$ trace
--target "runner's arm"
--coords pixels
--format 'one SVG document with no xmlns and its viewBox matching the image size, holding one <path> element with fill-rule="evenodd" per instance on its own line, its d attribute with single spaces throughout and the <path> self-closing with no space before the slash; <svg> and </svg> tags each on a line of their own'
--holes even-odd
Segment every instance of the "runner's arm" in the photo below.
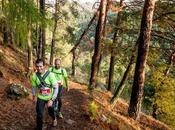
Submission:
<svg viewBox="0 0 175 130">
<path fill-rule="evenodd" d="M 52 98 L 52 102 L 53 101 L 57 98 L 58 90 L 58 84 L 57 83 L 53 85 L 53 90 L 54 88 L 53 92 L 54 91 Z"/>
<path fill-rule="evenodd" d="M 32 89 L 33 101 L 35 100 L 37 88 L 35 87 L 37 86 L 36 79 L 36 75 L 34 74 L 33 73 L 31 81 Z"/>
<path fill-rule="evenodd" d="M 32 95 L 35 96 L 36 94 L 36 87 L 32 87 Z"/>
<path fill-rule="evenodd" d="M 67 77 L 64 77 L 66 88 L 69 88 L 68 84 L 68 80 Z"/>
<path fill-rule="evenodd" d="M 68 77 L 67 72 L 64 68 L 63 70 L 63 74 L 64 72 L 63 77 L 65 82 L 65 86 L 68 90 L 69 89 L 68 82 Z"/>
<path fill-rule="evenodd" d="M 53 101 L 57 98 L 58 90 L 58 86 L 57 81 L 55 77 L 54 73 L 50 72 L 50 77 L 49 75 L 50 82 L 53 88 L 53 95 L 51 99 Z"/>
<path fill-rule="evenodd" d="M 36 94 L 37 88 L 32 86 L 32 96 L 33 94 L 32 99 L 35 104 L 36 100 Z"/>
</svg>

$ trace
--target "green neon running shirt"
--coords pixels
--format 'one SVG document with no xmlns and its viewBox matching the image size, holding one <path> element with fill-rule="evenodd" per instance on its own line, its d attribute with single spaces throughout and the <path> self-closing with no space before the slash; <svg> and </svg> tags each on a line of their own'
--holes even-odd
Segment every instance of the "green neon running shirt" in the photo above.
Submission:
<svg viewBox="0 0 175 130">
<path fill-rule="evenodd" d="M 40 99 L 47 101 L 51 99 L 53 95 L 53 84 L 54 86 L 57 82 L 57 81 L 53 73 L 51 71 L 47 77 L 46 77 L 44 81 L 51 87 L 49 88 L 51 93 L 48 95 L 41 95 L 43 94 L 39 93 L 39 89 L 40 81 L 35 72 L 32 76 L 31 82 L 32 84 L 32 88 L 33 87 L 37 88 L 37 97 Z M 42 76 L 45 74 L 40 75 Z"/>
<path fill-rule="evenodd" d="M 56 69 L 55 67 L 50 67 L 49 70 L 51 72 L 53 72 L 55 76 L 57 81 L 61 81 L 61 85 L 64 85 L 62 86 L 66 87 L 64 78 L 67 80 L 68 75 L 67 74 L 66 70 L 63 68 Z M 63 73 L 63 74 L 62 75 L 62 73 Z"/>
</svg>

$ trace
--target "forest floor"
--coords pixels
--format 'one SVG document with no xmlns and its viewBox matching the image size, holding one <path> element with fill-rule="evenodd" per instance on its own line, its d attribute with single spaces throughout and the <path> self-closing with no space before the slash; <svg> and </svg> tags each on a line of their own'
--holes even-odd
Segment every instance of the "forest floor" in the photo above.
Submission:
<svg viewBox="0 0 175 130">
<path fill-rule="evenodd" d="M 113 110 L 109 103 L 111 97 L 111 93 L 103 91 L 97 88 L 94 91 L 91 96 L 87 90 L 87 86 L 83 85 L 70 81 L 69 84 L 70 88 L 70 92 L 63 91 L 63 107 L 62 111 L 64 118 L 62 119 L 58 119 L 58 124 L 56 127 L 52 127 L 51 124 L 52 123 L 47 111 L 45 111 L 44 126 L 44 130 L 171 130 L 168 126 L 161 122 L 152 118 L 152 117 L 142 114 L 140 120 L 137 122 L 127 116 L 127 112 L 128 106 L 125 102 L 120 99 L 117 103 Z M 7 98 L 5 90 L 6 86 L 10 83 L 18 83 L 22 84 L 28 88 L 31 93 L 31 88 L 28 78 L 25 78 L 27 62 L 26 59 L 27 55 L 18 50 L 11 47 L 4 47 L 0 44 L 0 73 L 1 71 L 0 80 L 0 130 L 32 130 L 36 127 L 35 119 L 36 115 L 35 110 L 35 106 L 31 99 L 31 94 L 27 98 L 23 98 L 19 100 L 12 100 Z M 90 118 L 90 111 L 89 107 L 88 107 L 92 100 L 94 100 L 98 106 L 97 115 L 96 119 L 92 120 Z"/>
</svg>

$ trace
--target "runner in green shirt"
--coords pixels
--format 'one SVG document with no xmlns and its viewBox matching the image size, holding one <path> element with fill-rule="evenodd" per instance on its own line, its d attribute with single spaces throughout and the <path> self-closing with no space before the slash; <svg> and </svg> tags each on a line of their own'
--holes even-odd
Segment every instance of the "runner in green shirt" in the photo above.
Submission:
<svg viewBox="0 0 175 130">
<path fill-rule="evenodd" d="M 68 77 L 67 73 L 65 69 L 61 67 L 61 59 L 55 59 L 55 66 L 54 66 L 50 68 L 49 67 L 49 71 L 53 72 L 54 73 L 57 80 L 58 86 L 59 86 L 57 100 L 59 102 L 56 102 L 55 107 L 55 111 L 57 114 L 60 118 L 63 118 L 63 116 L 61 112 L 62 102 L 62 95 L 63 87 L 65 87 L 68 92 L 69 90 L 68 81 Z M 57 113 L 57 109 L 58 109 L 58 113 Z"/>
<path fill-rule="evenodd" d="M 35 64 L 36 66 L 37 72 L 32 75 L 31 83 L 32 85 L 32 90 L 33 100 L 36 104 L 36 108 L 37 118 L 36 117 L 37 128 L 35 129 L 40 130 L 42 130 L 43 122 L 43 116 L 45 105 L 46 103 L 48 107 L 48 112 L 51 117 L 52 117 L 53 121 L 53 126 L 55 126 L 57 125 L 57 121 L 56 116 L 54 111 L 53 102 L 56 98 L 58 93 L 58 88 L 57 81 L 53 73 L 45 70 L 44 62 L 40 59 L 38 59 Z"/>
</svg>

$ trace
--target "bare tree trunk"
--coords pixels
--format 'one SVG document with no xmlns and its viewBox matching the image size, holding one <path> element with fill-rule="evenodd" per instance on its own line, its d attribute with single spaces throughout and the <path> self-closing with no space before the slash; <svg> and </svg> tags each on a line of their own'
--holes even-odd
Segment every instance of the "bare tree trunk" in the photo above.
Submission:
<svg viewBox="0 0 175 130">
<path fill-rule="evenodd" d="M 4 24 L 3 29 L 3 42 L 6 46 L 7 45 L 9 41 L 8 38 L 8 31 L 6 25 L 7 24 Z"/>
<path fill-rule="evenodd" d="M 103 52 L 101 52 L 98 64 L 98 65 L 97 69 L 98 67 L 97 74 L 97 78 L 99 76 L 99 72 L 101 63 L 102 57 L 103 56 L 102 53 Z"/>
<path fill-rule="evenodd" d="M 72 55 L 72 74 L 71 74 L 74 78 L 75 74 L 75 59 L 76 57 L 75 50 L 73 50 Z"/>
<path fill-rule="evenodd" d="M 36 31 L 36 39 L 37 39 L 35 48 L 36 52 L 35 55 L 36 53 L 37 58 L 39 58 L 39 25 L 37 21 L 36 23 L 36 29 L 35 27 Z M 36 0 L 36 4 L 38 10 L 39 7 L 39 0 Z"/>
<path fill-rule="evenodd" d="M 54 27 L 52 39 L 51 46 L 50 60 L 50 65 L 53 65 L 54 54 L 55 52 L 54 53 L 55 43 L 56 36 L 57 22 L 58 21 L 57 18 L 58 20 L 57 15 L 57 8 L 58 10 L 57 6 L 58 8 L 57 4 L 58 4 L 57 0 L 56 0 L 55 7 L 55 16 L 54 14 L 55 18 L 54 23 L 55 21 L 54 26 Z"/>
<path fill-rule="evenodd" d="M 44 25 L 42 28 L 42 58 L 45 64 L 45 53 L 46 39 L 46 31 Z"/>
<path fill-rule="evenodd" d="M 53 65 L 54 56 L 55 50 L 55 42 L 56 34 L 55 35 L 56 31 L 57 26 L 56 28 L 57 25 L 54 25 L 53 37 L 52 38 L 51 47 L 50 60 L 50 65 Z M 58 22 L 54 23 L 57 24 L 57 23 Z"/>
<path fill-rule="evenodd" d="M 7 45 L 9 40 L 8 39 L 8 31 L 6 22 L 3 22 L 2 26 L 3 38 L 3 42 L 6 46 Z M 1 1 L 2 7 L 1 9 L 2 11 L 4 14 L 3 10 L 4 12 L 5 1 L 3 0 Z"/>
<path fill-rule="evenodd" d="M 10 33 L 9 38 L 10 36 L 10 41 L 9 41 L 12 46 L 15 42 L 15 38 L 13 30 L 10 28 Z"/>
<path fill-rule="evenodd" d="M 145 0 L 145 1 L 142 18 L 140 31 L 140 35 L 138 41 L 139 45 L 138 46 L 138 51 L 136 64 L 134 77 L 134 81 L 133 83 L 131 96 L 130 103 L 128 111 L 129 116 L 136 120 L 139 119 L 139 113 L 141 110 L 141 106 L 143 97 L 143 93 L 145 77 L 145 67 L 147 59 L 149 48 L 149 44 L 151 35 L 152 21 L 154 9 L 155 3 L 156 0 Z"/>
<path fill-rule="evenodd" d="M 36 33 L 36 38 L 38 41 L 39 37 L 39 26 L 37 22 L 36 25 L 36 29 L 35 27 Z M 39 41 L 37 42 L 36 40 L 36 46 L 35 47 L 36 53 L 35 53 L 37 57 L 39 57 L 38 55 L 38 51 L 39 47 L 38 49 L 39 43 L 38 45 Z"/>
<path fill-rule="evenodd" d="M 114 107 L 118 98 L 119 98 L 124 88 L 124 83 L 125 83 L 127 79 L 133 64 L 135 59 L 136 47 L 137 46 L 135 46 L 132 52 L 132 55 L 130 59 L 129 63 L 125 72 L 121 81 L 114 94 L 111 100 L 112 106 Z"/>
<path fill-rule="evenodd" d="M 42 34 L 41 27 L 40 25 L 38 32 L 39 30 L 39 35 L 38 39 L 39 37 L 38 41 L 38 45 L 37 50 L 38 50 L 37 54 L 37 58 L 40 59 L 42 58 Z"/>
<path fill-rule="evenodd" d="M 41 59 L 42 58 L 45 63 L 45 45 L 46 39 L 45 30 L 45 26 L 43 22 L 42 24 L 39 28 L 39 40 L 37 57 Z M 40 0 L 40 11 L 43 16 L 45 15 L 45 0 Z"/>
<path fill-rule="evenodd" d="M 114 65 L 115 60 L 115 56 L 114 52 L 115 54 L 115 49 L 116 49 L 119 43 L 118 42 L 118 38 L 120 31 L 118 30 L 116 30 L 114 34 L 113 42 L 113 46 L 112 47 L 110 60 L 109 73 L 109 78 L 107 79 L 109 79 L 108 83 L 108 87 L 107 90 L 110 91 L 113 85 L 114 70 L 115 63 Z M 121 23 L 122 12 L 118 12 L 118 14 L 116 22 L 116 26 L 119 27 Z M 120 7 L 123 7 L 124 3 L 124 0 L 120 0 Z"/>
<path fill-rule="evenodd" d="M 99 77 L 99 73 L 100 69 L 101 61 L 103 57 L 103 47 L 102 45 L 101 50 L 100 59 L 99 60 L 97 70 L 98 68 L 97 73 L 97 77 Z M 109 1 L 111 0 L 107 0 L 106 11 L 106 16 L 104 22 L 105 23 L 106 23 L 108 10 L 109 10 Z M 106 28 L 106 24 L 104 24 L 104 28 L 103 35 L 104 38 L 106 34 L 104 33 L 106 33 L 105 28 Z M 97 84 L 96 83 L 96 85 L 97 85 Z"/>
<path fill-rule="evenodd" d="M 104 40 L 104 30 L 105 32 L 104 28 L 106 23 L 105 22 L 106 12 L 107 4 L 107 0 L 101 0 L 100 11 L 98 23 L 96 28 L 95 41 L 95 45 L 94 54 L 92 58 L 91 73 L 91 75 L 89 85 L 89 89 L 93 89 L 96 85 L 96 78 L 98 70 L 99 60 L 100 62 L 100 57 L 102 49 L 102 44 Z"/>
<path fill-rule="evenodd" d="M 28 41 L 28 70 L 27 77 L 28 77 L 32 74 L 33 64 L 33 60 L 32 47 L 32 28 L 31 21 L 29 21 L 28 26 L 28 33 L 27 37 Z"/>
<path fill-rule="evenodd" d="M 37 34 L 38 32 L 38 38 L 37 51 L 37 58 L 40 59 L 42 58 L 42 36 L 41 25 L 39 25 L 38 28 L 37 32 L 38 30 Z M 37 6 L 41 13 L 41 7 L 40 7 L 42 3 L 40 2 L 43 0 L 37 0 Z"/>
<path fill-rule="evenodd" d="M 115 63 L 114 65 L 115 61 L 115 57 L 113 53 L 114 53 L 112 49 L 111 51 L 110 63 L 109 72 L 108 85 L 108 86 L 107 90 L 110 91 L 112 87 L 110 86 L 113 86 L 113 81 L 114 73 L 114 69 Z"/>
</svg>

